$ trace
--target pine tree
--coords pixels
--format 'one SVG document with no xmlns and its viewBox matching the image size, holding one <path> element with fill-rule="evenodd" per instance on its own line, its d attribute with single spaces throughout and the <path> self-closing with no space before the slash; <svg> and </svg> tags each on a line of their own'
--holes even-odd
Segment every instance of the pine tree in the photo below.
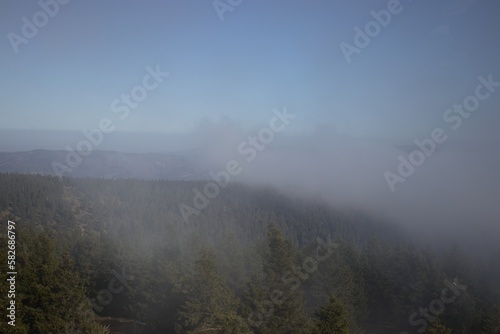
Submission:
<svg viewBox="0 0 500 334">
<path fill-rule="evenodd" d="M 248 328 L 246 323 L 237 313 L 239 301 L 229 287 L 226 280 L 222 277 L 217 267 L 214 252 L 208 249 L 202 249 L 199 255 L 199 259 L 195 261 L 194 269 L 188 280 L 189 293 L 187 297 L 187 300 L 180 313 L 184 329 L 189 333 L 216 333 L 239 334 L 249 333 Z"/>
<path fill-rule="evenodd" d="M 295 250 L 291 244 L 272 223 L 269 227 L 267 241 L 268 244 L 267 251 L 263 259 L 263 265 L 264 277 L 259 281 L 251 282 L 252 294 L 249 298 L 253 300 L 253 304 L 257 307 L 255 314 L 257 333 L 264 334 L 284 334 L 307 333 L 310 329 L 310 323 L 305 313 L 301 287 L 301 279 L 306 279 L 306 274 L 298 271 L 302 269 L 295 262 Z"/>
<path fill-rule="evenodd" d="M 16 325 L 29 328 L 28 333 L 79 333 L 90 332 L 101 327 L 94 322 L 94 315 L 89 301 L 85 295 L 83 287 L 74 269 L 74 263 L 71 257 L 67 254 L 58 257 L 55 251 L 55 240 L 44 232 L 37 234 L 27 229 L 23 229 L 18 233 L 21 241 L 18 246 L 18 267 L 22 269 L 22 273 L 19 277 L 18 293 L 16 297 L 19 318 Z"/>
<path fill-rule="evenodd" d="M 349 326 L 347 312 L 344 305 L 333 295 L 331 295 L 326 305 L 320 308 L 315 314 L 317 322 L 313 331 L 312 330 L 312 334 L 329 334 L 333 333 L 338 334 L 349 334 Z"/>
</svg>

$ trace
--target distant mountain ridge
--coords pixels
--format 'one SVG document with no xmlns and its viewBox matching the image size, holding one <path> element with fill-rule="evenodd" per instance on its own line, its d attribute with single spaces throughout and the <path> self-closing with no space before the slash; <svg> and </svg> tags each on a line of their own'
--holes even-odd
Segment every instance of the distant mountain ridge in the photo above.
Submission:
<svg viewBox="0 0 500 334">
<path fill-rule="evenodd" d="M 182 154 L 142 153 L 127 153 L 95 150 L 87 156 L 82 158 L 81 162 L 78 166 L 71 168 L 71 172 L 65 172 L 62 176 L 77 177 L 86 177 L 112 179 L 117 178 L 132 178 L 148 180 L 160 179 L 165 180 L 191 180 L 208 178 L 208 172 L 197 164 L 195 156 L 191 153 Z M 25 152 L 0 152 L 0 172 L 9 173 L 36 174 L 57 176 L 57 170 L 53 168 L 53 163 L 67 164 L 66 159 L 68 152 L 61 150 L 50 150 L 39 149 Z"/>
</svg>

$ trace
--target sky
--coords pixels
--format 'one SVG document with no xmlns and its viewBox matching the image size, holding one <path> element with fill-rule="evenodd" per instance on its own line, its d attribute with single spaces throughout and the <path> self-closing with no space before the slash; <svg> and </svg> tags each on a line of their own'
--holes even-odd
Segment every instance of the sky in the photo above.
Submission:
<svg viewBox="0 0 500 334">
<path fill-rule="evenodd" d="M 257 0 L 175 1 L 78 1 L 74 0 L 4 1 L 0 5 L 0 55 L 0 151 L 40 149 L 78 150 L 78 144 L 88 138 L 84 134 L 107 130 L 93 149 L 133 152 L 197 152 L 199 164 L 212 171 L 223 171 L 231 159 L 242 163 L 242 172 L 233 180 L 273 185 L 287 193 L 307 194 L 338 206 L 360 209 L 405 226 L 415 237 L 462 240 L 474 246 L 498 245 L 500 213 L 497 202 L 500 198 L 500 111 L 500 2 L 495 0 L 396 1 Z M 250 147 L 249 136 L 274 137 L 260 149 Z M 289 114 L 286 124 L 275 120 L 278 114 Z M 51 15 L 43 14 L 43 6 Z"/>
<path fill-rule="evenodd" d="M 385 11 L 397 1 L 303 1 L 291 0 L 261 1 L 219 1 L 219 13 L 211 1 L 68 1 L 58 6 L 57 12 L 44 23 L 41 2 L 54 10 L 54 0 L 34 1 L 2 1 L 0 14 L 1 53 L 0 82 L 0 129 L 51 130 L 81 131 L 96 128 L 104 117 L 111 119 L 116 126 L 115 131 L 143 133 L 189 133 L 197 131 L 202 122 L 220 122 L 227 117 L 248 131 L 264 124 L 272 117 L 272 109 L 285 107 L 298 118 L 286 131 L 291 134 L 309 134 L 321 131 L 332 131 L 356 137 L 411 139 L 425 135 L 440 124 L 445 110 L 471 93 L 477 84 L 477 77 L 491 74 L 500 81 L 500 47 L 498 41 L 500 3 L 496 1 L 452 0 L 439 2 L 402 0 L 386 25 L 370 39 L 369 44 L 350 55 L 348 62 L 340 46 L 343 42 L 355 46 L 355 27 L 365 30 L 367 22 L 375 20 L 371 12 Z M 495 109 L 500 98 L 500 94 L 482 103 L 481 115 L 468 121 L 468 131 L 461 131 L 464 140 L 496 141 L 499 113 Z M 122 121 L 111 106 L 114 101 L 141 84 L 148 70 L 158 68 L 168 74 Z M 29 23 L 41 22 L 37 32 L 22 43 L 17 38 L 23 38 L 24 16 Z"/>
</svg>

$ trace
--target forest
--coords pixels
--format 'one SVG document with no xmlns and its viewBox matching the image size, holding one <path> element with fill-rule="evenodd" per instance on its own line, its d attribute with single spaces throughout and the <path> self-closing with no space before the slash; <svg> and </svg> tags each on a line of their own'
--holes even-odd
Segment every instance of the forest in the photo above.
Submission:
<svg viewBox="0 0 500 334">
<path fill-rule="evenodd" d="M 351 209 L 333 207 L 324 203 L 286 195 L 270 187 L 231 183 L 199 214 L 185 222 L 179 209 L 179 203 L 191 203 L 193 187 L 203 188 L 203 181 L 149 181 L 130 179 L 59 178 L 36 175 L 0 174 L 0 243 L 5 259 L 1 269 L 0 304 L 5 312 L 10 300 L 7 269 L 8 221 L 15 222 L 15 255 L 17 272 L 15 297 L 16 309 L 15 326 L 9 325 L 4 314 L 0 327 L 2 333 L 250 333 L 262 334 L 365 333 L 500 334 L 500 246 L 484 259 L 468 255 L 468 251 L 455 242 L 438 247 L 416 243 L 397 225 Z M 128 325 L 120 329 L 116 322 Z"/>
</svg>

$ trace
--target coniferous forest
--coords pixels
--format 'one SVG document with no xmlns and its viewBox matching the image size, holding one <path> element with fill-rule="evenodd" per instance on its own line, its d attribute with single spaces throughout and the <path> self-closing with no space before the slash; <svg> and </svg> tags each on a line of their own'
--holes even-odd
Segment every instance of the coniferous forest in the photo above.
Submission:
<svg viewBox="0 0 500 334">
<path fill-rule="evenodd" d="M 148 1 L 4 0 L 0 6 L 1 59 L 0 84 L 0 334 L 500 334 L 500 0 L 361 0 L 357 1 L 307 0 L 154 0 Z"/>
<path fill-rule="evenodd" d="M 363 213 L 333 208 L 323 204 L 286 196 L 271 188 L 232 183 L 211 200 L 208 206 L 185 221 L 179 209 L 179 203 L 191 203 L 193 187 L 203 187 L 203 181 L 161 181 L 78 179 L 0 173 L 0 197 L 1 245 L 6 257 L 8 244 L 7 221 L 15 222 L 15 255 L 17 272 L 15 289 L 16 327 L 10 327 L 5 320 L 0 323 L 2 333 L 283 333 L 454 333 L 487 334 L 500 333 L 500 248 L 485 258 L 472 257 L 458 244 L 451 243 L 439 248 L 416 244 L 395 225 L 373 219 Z M 9 291 L 8 276 L 3 265 L 1 273 L 0 303 L 5 311 Z"/>
</svg>

